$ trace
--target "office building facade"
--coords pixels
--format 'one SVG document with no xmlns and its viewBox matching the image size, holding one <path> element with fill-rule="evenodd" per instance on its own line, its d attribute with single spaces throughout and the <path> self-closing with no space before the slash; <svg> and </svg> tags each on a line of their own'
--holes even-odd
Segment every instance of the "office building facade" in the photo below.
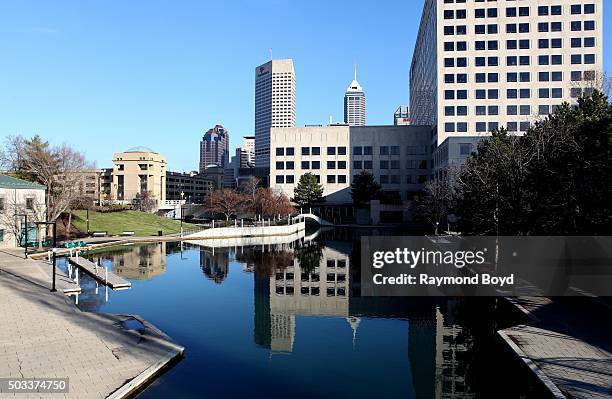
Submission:
<svg viewBox="0 0 612 399">
<path fill-rule="evenodd" d="M 209 178 L 194 171 L 186 173 L 168 171 L 166 174 L 166 197 L 168 201 L 184 201 L 190 204 L 204 204 L 208 195 L 215 188 L 213 179 Z"/>
<path fill-rule="evenodd" d="M 348 204 L 352 202 L 350 194 L 350 185 L 354 176 L 365 170 L 373 174 L 376 181 L 381 184 L 383 191 L 396 193 L 398 199 L 411 200 L 415 193 L 421 192 L 430 172 L 430 144 L 432 127 L 427 126 L 363 126 L 332 125 L 290 128 L 274 128 L 271 132 L 271 148 L 270 187 L 281 190 L 289 197 L 293 196 L 294 189 L 302 175 L 309 172 L 318 177 L 328 204 Z"/>
<path fill-rule="evenodd" d="M 201 173 L 210 165 L 216 165 L 223 168 L 229 161 L 229 132 L 221 125 L 217 125 L 205 133 L 200 143 L 200 158 L 199 169 Z"/>
<path fill-rule="evenodd" d="M 354 78 L 347 89 L 344 96 L 344 123 L 350 126 L 365 126 L 366 122 L 366 98 L 363 89 L 357 80 L 356 67 L 355 65 Z"/>
<path fill-rule="evenodd" d="M 135 147 L 123 152 L 113 154 L 112 184 L 110 194 L 110 200 L 114 202 L 123 203 L 132 203 L 137 196 L 147 192 L 150 195 L 160 204 L 166 201 L 166 177 L 167 165 L 165 156 L 145 147 Z"/>
<path fill-rule="evenodd" d="M 507 1 L 426 0 L 424 7 L 410 72 L 411 123 L 437 125 L 437 134 L 432 137 L 432 144 L 437 147 L 449 137 L 466 136 L 485 136 L 492 130 L 503 126 L 516 135 L 524 133 L 534 121 L 551 113 L 563 102 L 575 103 L 582 93 L 588 93 L 585 83 L 602 73 L 602 1 L 588 0 L 563 0 L 548 2 L 531 0 Z"/>
<path fill-rule="evenodd" d="M 296 86 L 294 66 L 291 58 L 281 60 L 272 60 L 256 68 L 255 73 L 255 160 L 257 168 L 269 168 L 270 154 L 270 128 L 295 126 L 296 114 Z"/>
<path fill-rule="evenodd" d="M 394 125 L 410 125 L 411 123 L 410 115 L 409 110 L 409 106 L 407 105 L 400 105 L 396 110 L 394 114 Z"/>
</svg>

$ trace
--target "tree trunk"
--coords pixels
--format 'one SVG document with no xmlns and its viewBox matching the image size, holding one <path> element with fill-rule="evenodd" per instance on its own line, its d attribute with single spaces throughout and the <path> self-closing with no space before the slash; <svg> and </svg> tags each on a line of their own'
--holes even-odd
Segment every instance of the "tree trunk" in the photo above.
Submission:
<svg viewBox="0 0 612 399">
<path fill-rule="evenodd" d="M 71 221 L 72 217 L 72 212 L 73 211 L 69 210 L 68 223 L 66 231 L 66 235 L 67 239 L 70 239 Z"/>
</svg>

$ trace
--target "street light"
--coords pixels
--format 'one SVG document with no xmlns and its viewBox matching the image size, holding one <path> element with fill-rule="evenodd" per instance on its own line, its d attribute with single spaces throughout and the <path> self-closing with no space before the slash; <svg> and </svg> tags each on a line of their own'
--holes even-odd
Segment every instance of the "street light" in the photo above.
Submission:
<svg viewBox="0 0 612 399">
<path fill-rule="evenodd" d="M 53 262 L 52 285 L 51 292 L 56 292 L 56 254 L 55 250 L 57 245 L 57 239 L 56 241 L 57 233 L 57 226 L 56 221 L 50 222 L 52 221 L 46 221 L 42 222 L 35 222 L 36 225 L 45 225 L 43 226 L 53 225 L 53 244 L 52 248 L 53 254 L 52 262 Z"/>
<path fill-rule="evenodd" d="M 28 235 L 27 218 L 27 214 L 23 213 L 25 214 L 18 214 L 15 216 L 20 216 L 24 217 L 25 234 L 24 235 L 25 240 L 24 251 L 24 258 L 26 258 L 27 260 L 28 254 Z"/>
</svg>

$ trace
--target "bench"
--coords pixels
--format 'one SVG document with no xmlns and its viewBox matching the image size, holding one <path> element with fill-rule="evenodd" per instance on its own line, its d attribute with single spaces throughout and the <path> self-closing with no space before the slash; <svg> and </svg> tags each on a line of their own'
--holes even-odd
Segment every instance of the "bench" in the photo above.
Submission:
<svg viewBox="0 0 612 399">
<path fill-rule="evenodd" d="M 95 231 L 93 232 L 92 233 L 92 237 L 104 237 L 108 235 L 108 232 L 106 231 Z"/>
<path fill-rule="evenodd" d="M 123 231 L 121 235 L 124 236 L 134 236 L 135 234 L 135 232 L 133 231 Z"/>
</svg>

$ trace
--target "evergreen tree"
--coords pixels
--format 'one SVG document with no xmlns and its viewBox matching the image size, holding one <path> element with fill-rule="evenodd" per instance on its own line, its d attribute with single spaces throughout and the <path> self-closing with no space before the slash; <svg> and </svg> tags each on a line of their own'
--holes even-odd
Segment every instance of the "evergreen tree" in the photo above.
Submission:
<svg viewBox="0 0 612 399">
<path fill-rule="evenodd" d="M 356 175 L 351 185 L 351 197 L 355 206 L 363 206 L 373 199 L 379 199 L 381 195 L 381 187 L 375 180 L 373 175 L 364 169 L 363 171 Z"/>
<path fill-rule="evenodd" d="M 318 182 L 316 176 L 310 173 L 306 173 L 300 177 L 298 184 L 294 190 L 294 197 L 292 200 L 299 206 L 311 206 L 323 201 L 323 187 Z"/>
</svg>

